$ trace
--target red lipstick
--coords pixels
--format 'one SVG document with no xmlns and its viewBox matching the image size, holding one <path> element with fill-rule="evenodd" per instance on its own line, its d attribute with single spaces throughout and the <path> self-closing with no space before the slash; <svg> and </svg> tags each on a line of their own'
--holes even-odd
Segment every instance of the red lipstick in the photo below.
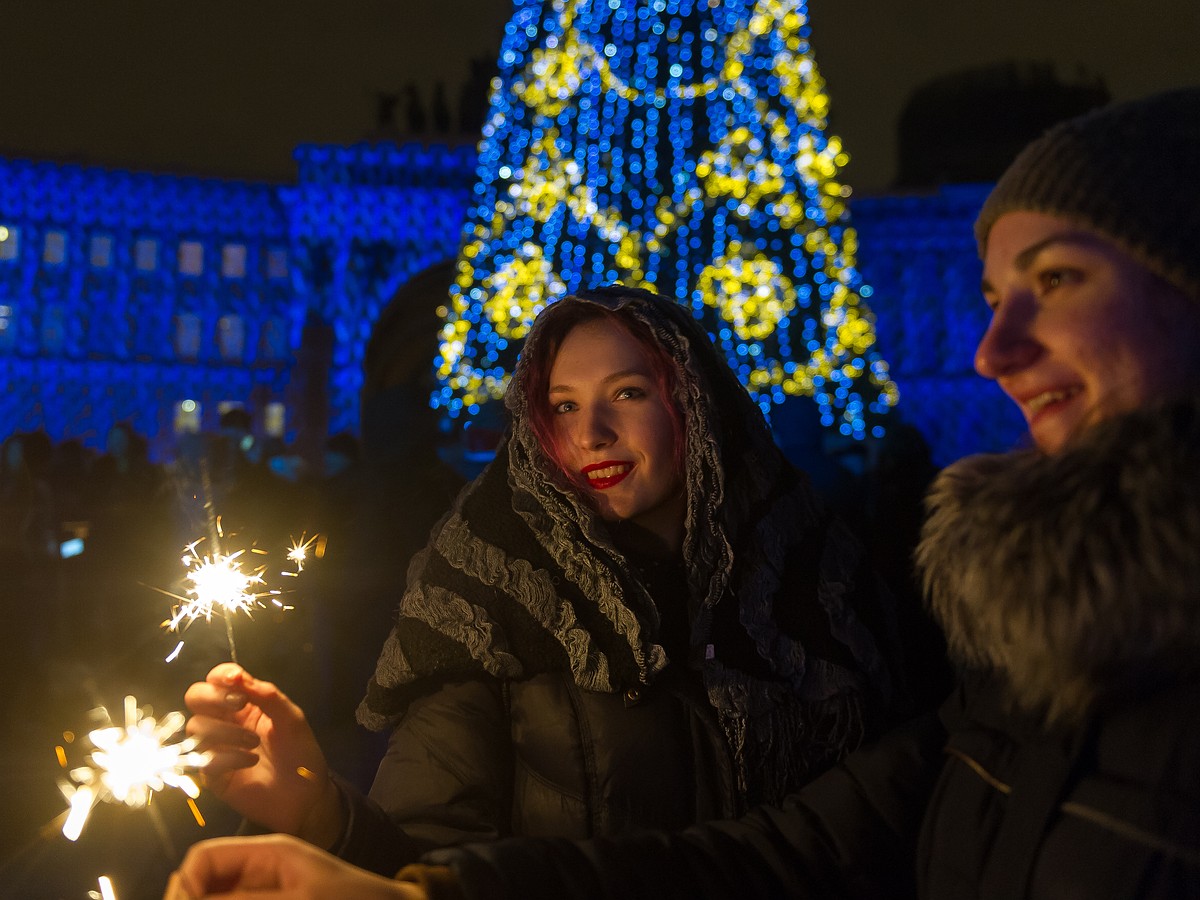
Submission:
<svg viewBox="0 0 1200 900">
<path fill-rule="evenodd" d="M 605 490 L 618 484 L 626 478 L 634 468 L 634 464 L 627 461 L 607 460 L 585 466 L 580 470 L 586 479 L 589 486 L 598 490 Z"/>
</svg>

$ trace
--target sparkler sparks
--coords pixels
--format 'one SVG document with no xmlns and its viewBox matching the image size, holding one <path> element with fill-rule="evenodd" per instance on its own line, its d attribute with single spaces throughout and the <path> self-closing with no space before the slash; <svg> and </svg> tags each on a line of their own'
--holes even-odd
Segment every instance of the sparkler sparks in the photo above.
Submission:
<svg viewBox="0 0 1200 900">
<path fill-rule="evenodd" d="M 236 613 L 243 612 L 250 616 L 256 608 L 267 608 L 268 602 L 283 612 L 293 608 L 279 599 L 283 591 L 267 588 L 263 575 L 267 566 L 261 566 L 251 571 L 244 569 L 242 557 L 248 550 L 242 549 L 226 554 L 220 551 L 222 532 L 219 518 L 214 518 L 211 540 L 213 551 L 203 555 L 197 549 L 204 539 L 199 539 L 186 547 L 182 560 L 187 572 L 184 597 L 161 589 L 156 589 L 177 601 L 163 627 L 171 632 L 185 629 L 201 617 L 208 623 L 216 613 L 224 618 L 231 659 L 237 661 L 232 622 Z M 325 541 L 317 534 L 306 540 L 303 534 L 298 542 L 294 540 L 286 558 L 297 566 L 296 571 L 280 573 L 295 577 L 303 570 L 309 548 L 315 544 L 314 556 L 323 556 Z M 181 640 L 165 659 L 169 662 L 178 657 L 183 645 Z M 249 553 L 266 555 L 266 551 L 251 546 Z"/>
<path fill-rule="evenodd" d="M 296 565 L 296 572 L 282 572 L 281 574 L 288 576 L 295 576 L 304 570 L 304 564 L 307 560 L 309 548 L 319 539 L 320 535 L 315 534 L 306 540 L 303 533 L 298 541 L 294 539 L 287 555 L 288 560 Z M 323 549 L 323 543 L 317 546 L 316 552 L 319 557 Z"/>
<path fill-rule="evenodd" d="M 90 732 L 87 737 L 95 749 L 86 758 L 86 764 L 68 771 L 69 781 L 60 785 L 70 807 L 61 832 L 71 841 L 77 840 L 93 808 L 101 801 L 137 808 L 148 806 L 154 793 L 168 787 L 178 788 L 192 799 L 199 795 L 199 788 L 190 772 L 208 763 L 209 755 L 195 750 L 196 742 L 193 738 L 170 742 L 182 729 L 186 720 L 181 712 L 169 712 L 160 722 L 138 707 L 134 697 L 126 696 L 124 706 L 125 726 L 110 725 Z"/>
<path fill-rule="evenodd" d="M 243 571 L 240 559 L 244 551 L 227 554 L 200 555 L 197 551 L 198 541 L 187 547 L 182 562 L 188 569 L 186 595 L 174 609 L 171 617 L 164 625 L 169 630 L 177 630 L 182 623 L 185 627 L 200 617 L 209 622 L 216 610 L 229 617 L 239 612 L 251 613 L 256 607 L 262 607 L 261 598 L 276 592 L 255 590 L 264 584 L 261 567 L 251 572 Z"/>
</svg>

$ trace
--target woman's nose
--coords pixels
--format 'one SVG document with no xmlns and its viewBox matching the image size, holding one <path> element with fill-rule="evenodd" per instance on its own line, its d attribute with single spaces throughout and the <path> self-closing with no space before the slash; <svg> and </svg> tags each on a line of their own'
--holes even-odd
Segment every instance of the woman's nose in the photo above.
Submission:
<svg viewBox="0 0 1200 900">
<path fill-rule="evenodd" d="M 1028 303 L 1022 302 L 1020 298 L 1013 298 L 997 306 L 991 320 L 976 349 L 974 360 L 975 371 L 983 377 L 995 380 L 1018 371 L 1032 363 L 1042 351 L 1031 330 L 1033 312 Z"/>
<path fill-rule="evenodd" d="M 611 418 L 603 408 L 593 407 L 583 411 L 579 419 L 577 436 L 577 440 L 581 447 L 589 450 L 602 448 L 613 443 L 616 437 L 616 433 Z"/>
</svg>

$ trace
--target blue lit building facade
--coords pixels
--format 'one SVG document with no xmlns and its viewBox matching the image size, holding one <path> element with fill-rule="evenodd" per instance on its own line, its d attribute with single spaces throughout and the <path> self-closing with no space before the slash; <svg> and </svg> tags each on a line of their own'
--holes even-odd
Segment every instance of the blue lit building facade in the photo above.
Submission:
<svg viewBox="0 0 1200 900">
<path fill-rule="evenodd" d="M 299 392 L 306 325 L 320 323 L 332 337 L 332 348 L 319 373 L 327 407 L 324 431 L 357 430 L 364 352 L 371 330 L 396 290 L 416 274 L 457 255 L 476 173 L 475 148 L 412 145 L 301 146 L 296 183 L 275 185 L 140 174 L 47 162 L 0 161 L 0 434 L 43 428 L 56 440 L 75 437 L 100 447 L 111 424 L 124 420 L 149 437 L 158 459 L 171 456 L 178 430 L 213 429 L 223 404 L 241 404 L 252 412 L 258 430 L 294 441 L 306 415 Z M 940 464 L 972 451 L 1008 449 L 1019 436 L 1022 424 L 998 391 L 973 374 L 970 359 L 986 319 L 970 225 L 985 188 L 958 186 L 923 195 L 861 198 L 850 205 L 859 240 L 859 268 L 870 289 L 879 345 L 890 361 L 901 399 L 892 415 L 919 428 Z"/>
</svg>

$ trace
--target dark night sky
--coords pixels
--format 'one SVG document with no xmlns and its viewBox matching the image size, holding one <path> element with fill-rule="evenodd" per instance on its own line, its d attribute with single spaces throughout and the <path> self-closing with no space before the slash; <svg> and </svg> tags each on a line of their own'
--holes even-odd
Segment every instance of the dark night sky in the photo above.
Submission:
<svg viewBox="0 0 1200 900">
<path fill-rule="evenodd" d="M 455 99 L 474 56 L 494 56 L 511 4 L 504 0 L 225 0 L 191 4 L 169 0 L 0 0 L 0 154 L 12 157 L 70 160 L 139 169 L 283 181 L 293 178 L 292 147 L 303 142 L 349 143 L 372 136 L 377 96 L 418 81 L 427 94 L 440 79 Z M 1195 0 L 1146 0 L 1136 5 L 1116 0 L 907 0 L 809 0 L 816 56 L 832 99 L 832 131 L 841 135 L 853 160 L 845 178 L 861 191 L 884 188 L 895 176 L 895 123 L 912 88 L 934 76 L 999 61 L 1053 62 L 1061 79 L 1101 76 L 1118 100 L 1174 85 L 1200 82 L 1200 4 Z"/>
</svg>

